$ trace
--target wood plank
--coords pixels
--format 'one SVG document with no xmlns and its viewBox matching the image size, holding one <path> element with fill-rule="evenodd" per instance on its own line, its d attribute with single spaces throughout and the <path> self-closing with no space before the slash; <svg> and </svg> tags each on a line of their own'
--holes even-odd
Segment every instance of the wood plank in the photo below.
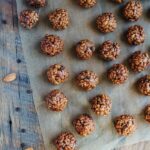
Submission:
<svg viewBox="0 0 150 150">
<path fill-rule="evenodd" d="M 0 78 L 2 78 L 9 73 L 13 72 L 17 73 L 17 78 L 14 82 L 10 83 L 5 83 L 0 80 L 0 96 L 1 94 L 0 101 L 0 150 L 19 150 L 23 149 L 27 147 L 32 147 L 37 150 L 44 150 L 44 146 L 37 115 L 34 105 L 31 88 L 26 66 L 25 59 L 24 59 L 22 46 L 18 28 L 17 11 L 16 7 L 17 7 L 15 0 L 1 0 L 0 3 L 0 66 L 1 64 L 0 71 Z"/>
</svg>

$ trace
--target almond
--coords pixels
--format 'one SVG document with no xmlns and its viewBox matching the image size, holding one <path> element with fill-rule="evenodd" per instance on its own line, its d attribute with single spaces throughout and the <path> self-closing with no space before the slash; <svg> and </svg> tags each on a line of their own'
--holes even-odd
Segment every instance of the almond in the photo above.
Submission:
<svg viewBox="0 0 150 150">
<path fill-rule="evenodd" d="M 27 148 L 24 150 L 33 150 L 33 148 L 31 147 Z"/>
<path fill-rule="evenodd" d="M 7 83 L 14 81 L 16 78 L 16 73 L 11 73 L 7 75 L 3 78 L 3 81 Z"/>
</svg>

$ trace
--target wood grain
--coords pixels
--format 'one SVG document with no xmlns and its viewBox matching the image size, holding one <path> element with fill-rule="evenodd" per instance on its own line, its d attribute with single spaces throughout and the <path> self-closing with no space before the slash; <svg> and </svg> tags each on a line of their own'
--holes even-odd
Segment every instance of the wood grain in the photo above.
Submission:
<svg viewBox="0 0 150 150">
<path fill-rule="evenodd" d="M 32 94 L 32 92 L 28 75 L 25 61 L 22 48 L 21 40 L 18 29 L 18 24 L 16 8 L 16 0 L 1 0 L 0 3 L 0 67 L 0 77 L 1 79 L 8 74 L 13 72 L 17 74 L 17 79 L 11 83 L 5 83 L 0 80 L 0 96 L 1 94 L 0 101 L 0 150 L 19 150 L 23 149 L 27 147 L 32 147 L 36 150 L 43 150 L 44 148 L 43 141 L 40 129 L 39 123 L 35 109 Z"/>
</svg>

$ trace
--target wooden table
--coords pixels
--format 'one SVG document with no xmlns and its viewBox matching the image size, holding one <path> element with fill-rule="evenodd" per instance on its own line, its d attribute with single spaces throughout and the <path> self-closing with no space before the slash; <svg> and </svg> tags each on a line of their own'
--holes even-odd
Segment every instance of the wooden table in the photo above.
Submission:
<svg viewBox="0 0 150 150">
<path fill-rule="evenodd" d="M 7 74 L 13 72 L 17 73 L 17 79 L 13 83 L 7 84 L 0 80 L 0 95 L 1 93 L 0 103 L 0 150 L 21 150 L 27 147 L 34 147 L 35 150 L 44 150 L 44 145 L 42 136 L 38 120 L 37 113 L 36 113 L 32 95 L 32 90 L 30 86 L 30 81 L 28 75 L 25 61 L 22 48 L 20 35 L 18 30 L 17 9 L 16 0 L 0 0 L 0 59 L 0 77 L 3 78 Z M 142 143 L 136 144 L 132 146 L 127 147 L 118 149 L 119 150 L 149 150 L 150 142 L 144 142 Z"/>
</svg>

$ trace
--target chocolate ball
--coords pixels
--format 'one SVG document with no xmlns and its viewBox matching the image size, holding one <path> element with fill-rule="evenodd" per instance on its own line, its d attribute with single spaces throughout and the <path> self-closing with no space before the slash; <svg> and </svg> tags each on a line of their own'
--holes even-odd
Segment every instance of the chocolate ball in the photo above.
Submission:
<svg viewBox="0 0 150 150">
<path fill-rule="evenodd" d="M 41 44 L 41 49 L 43 53 L 48 55 L 51 56 L 55 56 L 59 54 L 63 51 L 64 47 L 64 42 L 59 36 L 53 35 L 44 35 L 46 36 L 42 39 Z"/>
<path fill-rule="evenodd" d="M 124 8 L 123 13 L 124 16 L 127 20 L 132 21 L 137 21 L 141 16 L 143 11 L 143 7 L 141 2 L 137 0 L 133 0 L 128 2 L 127 3 Z"/>
<path fill-rule="evenodd" d="M 78 0 L 79 5 L 84 8 L 90 8 L 96 5 L 97 1 L 96 3 L 96 0 Z"/>
<path fill-rule="evenodd" d="M 48 18 L 53 29 L 58 30 L 62 30 L 66 29 L 69 25 L 70 20 L 68 12 L 66 9 L 56 9 L 56 10 L 48 14 Z"/>
<path fill-rule="evenodd" d="M 127 136 L 131 134 L 135 131 L 136 127 L 136 125 L 134 117 L 130 115 L 123 115 L 116 117 L 116 118 L 114 122 L 114 125 L 116 130 L 118 134 L 123 136 Z"/>
<path fill-rule="evenodd" d="M 68 101 L 66 97 L 62 92 L 57 89 L 53 90 L 45 97 L 45 99 L 46 107 L 51 110 L 54 111 L 60 111 L 64 110 L 66 106 Z"/>
<path fill-rule="evenodd" d="M 79 58 L 83 60 L 86 60 L 91 58 L 95 50 L 95 46 L 93 42 L 87 39 L 83 40 L 81 40 L 81 41 L 77 43 L 76 47 L 75 51 L 76 49 L 76 53 Z"/>
<path fill-rule="evenodd" d="M 93 98 L 91 102 L 91 108 L 95 114 L 103 116 L 107 116 L 110 112 L 112 105 L 111 101 L 109 97 L 110 96 L 108 96 L 104 94 L 100 94 L 102 95 L 98 95 Z"/>
<path fill-rule="evenodd" d="M 129 28 L 127 32 L 127 40 L 130 45 L 139 45 L 143 43 L 144 43 L 145 37 L 145 35 L 143 27 L 138 25 L 136 25 L 129 27 Z"/>
<path fill-rule="evenodd" d="M 106 41 L 100 46 L 99 50 L 99 54 L 102 59 L 107 60 L 115 60 L 119 54 L 120 52 L 120 45 L 117 43 L 113 42 L 109 40 L 107 41 Z"/>
<path fill-rule="evenodd" d="M 83 115 L 78 116 L 73 122 L 74 127 L 78 134 L 82 136 L 86 136 L 92 133 L 95 129 L 95 124 L 91 116 L 90 116 L 86 114 L 81 114 Z"/>
<path fill-rule="evenodd" d="M 123 3 L 125 1 L 123 0 L 113 0 L 114 2 L 119 3 Z"/>
<path fill-rule="evenodd" d="M 44 7 L 46 4 L 46 0 L 26 0 L 27 4 L 33 7 L 37 8 Z"/>
<path fill-rule="evenodd" d="M 115 64 L 108 70 L 107 75 L 109 80 L 114 84 L 122 84 L 128 79 L 128 75 L 129 71 L 128 71 L 127 67 L 122 64 Z"/>
<path fill-rule="evenodd" d="M 150 75 L 145 75 L 145 76 L 140 78 L 137 83 L 138 90 L 139 90 L 141 94 L 148 96 L 150 96 Z"/>
<path fill-rule="evenodd" d="M 97 28 L 98 28 L 100 32 L 105 33 L 113 32 L 116 28 L 117 26 L 117 24 L 115 16 L 114 17 L 113 13 L 103 13 L 102 15 L 98 16 L 97 20 L 96 21 Z"/>
<path fill-rule="evenodd" d="M 29 29 L 33 28 L 37 23 L 39 20 L 39 16 L 37 12 L 36 14 L 36 11 L 31 10 L 27 9 L 29 10 L 24 10 L 20 13 L 19 17 L 19 21 L 22 26 L 23 27 Z"/>
<path fill-rule="evenodd" d="M 149 53 L 138 51 L 137 51 L 133 53 L 129 59 L 129 65 L 134 72 L 140 72 L 147 68 L 150 64 L 150 58 L 148 54 Z"/>
<path fill-rule="evenodd" d="M 59 135 L 58 136 L 55 140 L 54 143 L 57 149 L 58 150 L 75 150 L 76 143 L 76 139 L 74 135 L 70 132 L 64 132 Z"/>
<path fill-rule="evenodd" d="M 96 73 L 93 72 L 88 70 L 87 70 L 80 72 L 77 76 L 76 81 L 78 86 L 84 90 L 91 90 L 95 88 L 99 81 L 98 76 L 97 77 Z"/>
<path fill-rule="evenodd" d="M 149 124 L 150 122 L 150 105 L 146 106 L 146 107 L 144 111 L 144 115 L 145 119 Z"/>
<path fill-rule="evenodd" d="M 48 79 L 51 84 L 57 85 L 66 81 L 67 79 L 68 81 L 69 73 L 68 71 L 63 65 L 59 64 L 55 64 L 51 66 L 50 66 L 48 70 L 47 71 L 47 75 Z"/>
</svg>

